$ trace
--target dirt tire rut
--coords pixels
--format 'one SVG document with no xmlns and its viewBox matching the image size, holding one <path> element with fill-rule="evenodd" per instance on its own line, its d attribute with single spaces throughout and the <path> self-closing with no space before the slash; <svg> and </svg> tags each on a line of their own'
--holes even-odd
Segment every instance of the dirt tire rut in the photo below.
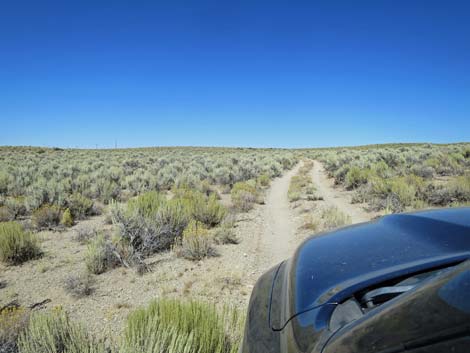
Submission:
<svg viewBox="0 0 470 353">
<path fill-rule="evenodd" d="M 265 200 L 264 217 L 264 229 L 258 241 L 257 251 L 258 257 L 258 266 L 265 270 L 290 257 L 297 246 L 295 242 L 295 234 L 298 226 L 295 221 L 292 209 L 290 207 L 287 195 L 291 178 L 297 173 L 301 165 L 300 163 L 281 177 L 272 181 L 271 186 L 267 193 Z"/>
</svg>

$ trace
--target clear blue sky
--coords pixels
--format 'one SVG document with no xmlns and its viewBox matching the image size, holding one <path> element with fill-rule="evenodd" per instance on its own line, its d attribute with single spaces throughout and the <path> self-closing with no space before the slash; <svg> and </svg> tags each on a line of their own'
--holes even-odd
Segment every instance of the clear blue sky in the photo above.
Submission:
<svg viewBox="0 0 470 353">
<path fill-rule="evenodd" d="M 117 141 L 119 147 L 170 145 L 189 145 L 303 147 L 415 141 L 442 142 L 470 141 L 470 1 L 395 0 L 301 1 L 203 1 L 103 1 L 25 1 L 2 1 L 0 14 L 0 145 L 33 145 L 75 147 L 111 147 Z"/>
</svg>

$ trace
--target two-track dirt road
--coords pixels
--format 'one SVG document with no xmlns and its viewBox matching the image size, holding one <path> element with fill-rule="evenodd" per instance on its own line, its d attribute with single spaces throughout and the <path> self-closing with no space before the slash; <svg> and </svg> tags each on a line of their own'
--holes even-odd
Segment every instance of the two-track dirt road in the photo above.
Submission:
<svg viewBox="0 0 470 353">
<path fill-rule="evenodd" d="M 287 194 L 291 178 L 297 173 L 302 164 L 301 162 L 297 166 L 279 178 L 274 180 L 266 194 L 264 210 L 262 214 L 263 220 L 263 229 L 259 234 L 256 250 L 258 271 L 261 272 L 291 256 L 301 240 L 295 236 L 297 229 L 301 225 L 297 223 L 294 211 L 288 201 Z M 311 176 L 318 195 L 323 197 L 323 206 L 334 206 L 350 216 L 353 223 L 357 223 L 369 221 L 373 215 L 365 211 L 361 205 L 351 204 L 351 193 L 334 187 L 334 181 L 327 176 L 321 163 L 314 160 L 314 165 L 311 171 Z"/>
</svg>

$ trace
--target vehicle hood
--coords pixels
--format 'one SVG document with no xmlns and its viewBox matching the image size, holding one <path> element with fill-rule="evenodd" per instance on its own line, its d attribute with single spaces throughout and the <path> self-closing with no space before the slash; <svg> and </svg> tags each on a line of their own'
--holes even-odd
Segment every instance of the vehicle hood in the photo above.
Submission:
<svg viewBox="0 0 470 353">
<path fill-rule="evenodd" d="M 300 246 L 291 260 L 290 272 L 291 314 L 297 314 L 325 304 L 340 302 L 356 292 L 373 284 L 403 275 L 462 261 L 470 258 L 470 208 L 434 210 L 385 216 L 375 221 L 344 228 L 323 235 L 310 237 Z M 303 315 L 306 319 L 310 315 Z"/>
</svg>

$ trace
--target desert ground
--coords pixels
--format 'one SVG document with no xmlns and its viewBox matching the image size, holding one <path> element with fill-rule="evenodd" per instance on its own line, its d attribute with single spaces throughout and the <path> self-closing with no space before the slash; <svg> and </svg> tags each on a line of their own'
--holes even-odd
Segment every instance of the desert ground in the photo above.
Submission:
<svg viewBox="0 0 470 353">
<path fill-rule="evenodd" d="M 195 173 L 185 174 L 183 179 L 161 182 L 161 170 L 172 164 L 194 163 L 202 154 L 210 155 L 210 151 L 192 151 L 188 158 L 185 150 L 170 153 L 169 157 L 160 150 L 158 157 L 149 157 L 146 151 L 137 151 L 123 163 L 120 158 L 115 158 L 111 169 L 101 160 L 98 171 L 88 166 L 93 163 L 81 162 L 83 172 L 73 171 L 74 162 L 65 167 L 55 160 L 48 162 L 59 175 L 51 173 L 59 181 L 61 168 L 70 169 L 72 177 L 62 174 L 63 181 L 69 178 L 73 184 L 82 175 L 93 176 L 68 194 L 63 199 L 74 200 L 77 192 L 94 204 L 82 215 L 76 210 L 72 212 L 73 220 L 67 224 L 64 214 L 72 209 L 74 202 L 48 196 L 47 203 L 30 198 L 35 189 L 34 180 L 22 192 L 18 182 L 20 177 L 27 179 L 28 172 L 17 166 L 29 158 L 26 154 L 38 152 L 4 149 L 2 159 L 5 184 L 1 206 L 4 224 L 17 223 L 38 238 L 41 255 L 15 263 L 4 257 L 0 265 L 0 309 L 5 312 L 11 308 L 30 308 L 34 312 L 46 312 L 60 308 L 75 322 L 80 322 L 96 337 L 115 342 L 125 327 L 128 315 L 157 298 L 204 301 L 220 306 L 230 306 L 242 313 L 246 310 L 251 291 L 259 276 L 268 269 L 291 256 L 297 247 L 307 238 L 338 227 L 369 221 L 384 214 L 428 207 L 459 206 L 470 202 L 468 171 L 470 164 L 470 148 L 466 144 L 448 147 L 404 146 L 384 147 L 384 156 L 393 160 L 387 163 L 385 158 L 368 165 L 361 162 L 361 158 L 371 159 L 371 154 L 382 155 L 376 148 L 352 150 L 346 160 L 350 165 L 345 177 L 335 172 L 347 163 L 341 160 L 344 150 L 280 152 L 278 157 L 271 157 L 271 151 L 244 151 L 240 160 L 236 159 L 237 151 L 221 151 L 228 167 L 214 161 L 216 172 L 201 161 L 208 174 L 201 176 L 202 186 L 188 179 Z M 139 261 L 131 264 L 132 256 L 124 261 L 125 252 L 119 250 L 124 238 L 124 224 L 117 215 L 131 203 L 156 189 L 169 202 L 192 190 L 198 190 L 200 199 L 208 203 L 213 194 L 224 215 L 206 227 L 201 224 L 204 234 L 180 232 L 171 246 L 151 251 L 141 250 Z M 99 235 L 109 244 L 113 244 L 121 261 L 100 271 L 89 270 L 90 245 Z M 423 156 L 429 176 L 418 176 L 418 171 L 411 173 L 415 184 L 414 189 L 399 184 L 417 164 L 412 161 L 399 164 L 386 151 L 402 148 L 402 154 L 416 155 L 415 147 Z M 117 186 L 121 180 L 126 180 L 126 187 L 122 187 L 119 195 L 95 190 L 93 186 L 102 170 L 110 170 L 119 176 L 110 178 Z M 186 256 L 185 239 L 207 238 L 209 242 L 203 252 Z M 438 168 L 444 163 L 441 159 L 451 154 L 461 153 L 451 172 L 440 172 Z M 253 160 L 250 167 L 257 172 L 245 172 L 246 176 L 224 180 L 223 172 L 233 175 L 242 168 L 241 163 Z M 155 175 L 154 171 L 145 168 L 139 158 L 146 158 L 159 165 L 160 172 L 152 184 L 144 180 Z M 60 218 L 43 221 L 41 212 L 54 205 L 60 210 Z M 220 241 L 216 234 L 221 229 L 230 232 L 230 241 Z M 379 189 L 374 183 L 387 183 L 390 195 L 381 197 L 376 190 L 386 190 L 381 184 Z M 122 172 L 115 167 L 120 164 L 135 165 L 133 172 Z M 141 186 L 132 187 L 136 175 L 142 177 Z M 245 190 L 240 200 L 234 191 L 238 188 Z M 87 152 L 79 151 L 75 158 L 82 157 Z M 45 151 L 51 156 L 62 151 Z M 29 160 L 31 168 L 38 162 Z M 444 192 L 452 194 L 445 199 Z M 414 191 L 412 200 L 407 198 Z M 382 198 L 388 201 L 382 206 Z M 268 162 L 259 162 L 268 157 Z M 44 185 L 51 187 L 45 179 Z"/>
</svg>

